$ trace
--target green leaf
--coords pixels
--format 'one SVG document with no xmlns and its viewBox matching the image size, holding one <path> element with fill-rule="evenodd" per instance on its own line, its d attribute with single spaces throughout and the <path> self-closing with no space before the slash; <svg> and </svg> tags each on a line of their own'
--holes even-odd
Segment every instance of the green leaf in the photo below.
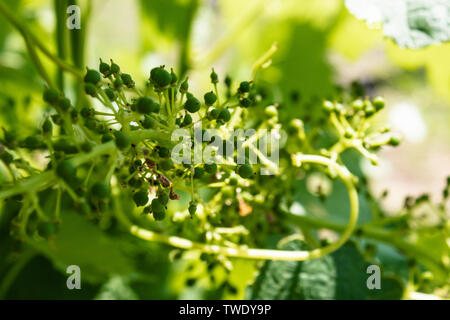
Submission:
<svg viewBox="0 0 450 320">
<path fill-rule="evenodd" d="M 346 0 L 345 3 L 350 12 L 360 19 L 365 20 L 369 23 L 383 22 L 383 32 L 385 36 L 393 39 L 400 47 L 404 47 L 417 49 L 431 45 L 446 42 L 450 40 L 450 2 L 446 0 L 399 0 L 395 1 L 389 0 Z"/>
<path fill-rule="evenodd" d="M 173 0 L 141 0 L 140 3 L 144 14 L 157 23 L 158 29 L 164 34 L 182 40 L 187 39 L 190 27 L 190 26 L 198 1 L 194 0 L 179 1 Z"/>
<path fill-rule="evenodd" d="M 322 258 L 303 261 L 268 261 L 264 264 L 252 286 L 247 289 L 247 297 L 251 299 L 332 299 L 345 300 L 354 299 L 363 300 L 372 299 L 400 299 L 403 292 L 402 282 L 395 279 L 381 278 L 381 289 L 368 290 L 366 282 L 369 275 L 366 270 L 370 263 L 366 261 L 354 243 L 349 242 L 335 252 Z M 292 241 L 282 248 L 288 250 L 303 250 L 308 249 L 305 243 L 298 241 Z"/>
<path fill-rule="evenodd" d="M 61 272 L 55 268 L 49 260 L 42 256 L 36 256 L 29 261 L 15 278 L 15 280 L 7 292 L 5 299 L 92 299 L 98 290 L 98 285 L 89 284 L 82 279 L 81 290 L 68 290 L 66 282 L 69 275 Z"/>
<path fill-rule="evenodd" d="M 89 222 L 85 217 L 79 215 L 73 211 L 67 209 L 62 216 L 62 222 L 55 237 L 49 241 L 41 240 L 31 240 L 30 244 L 40 251 L 54 262 L 55 266 L 65 271 L 68 265 L 78 265 L 81 270 L 82 278 L 92 282 L 96 282 L 105 281 L 107 277 L 113 274 L 126 274 L 133 271 L 133 265 L 129 258 L 123 253 L 117 240 L 108 236 L 97 227 Z"/>
<path fill-rule="evenodd" d="M 109 281 L 104 284 L 97 295 L 94 299 L 99 300 L 135 300 L 139 299 L 138 295 L 134 292 L 129 283 L 129 279 L 123 277 L 117 276 L 113 276 Z"/>
<path fill-rule="evenodd" d="M 293 91 L 297 91 L 305 101 L 309 101 L 315 97 L 326 97 L 334 94 L 333 79 L 332 81 L 333 71 L 331 65 L 327 62 L 326 55 L 326 43 L 328 33 L 322 30 L 307 24 L 299 24 L 295 23 L 292 27 L 290 39 L 285 43 L 286 49 L 281 51 L 274 57 L 273 68 L 278 68 L 281 72 L 281 77 L 279 81 L 280 88 L 286 96 L 290 95 Z M 296 113 L 300 110 L 294 110 Z"/>
<path fill-rule="evenodd" d="M 320 259 L 314 259 L 302 262 L 288 261 L 266 261 L 253 285 L 248 289 L 247 296 L 250 299 L 276 300 L 309 299 L 333 299 L 336 287 L 336 270 L 331 256 L 327 256 Z M 292 241 L 282 248 L 288 250 L 304 250 L 308 248 L 306 244 L 300 241 Z"/>
<path fill-rule="evenodd" d="M 392 276 L 387 276 L 385 277 L 381 277 L 381 290 L 370 290 L 368 298 L 371 300 L 396 300 L 401 299 L 405 290 L 402 280 L 396 277 Z"/>
</svg>

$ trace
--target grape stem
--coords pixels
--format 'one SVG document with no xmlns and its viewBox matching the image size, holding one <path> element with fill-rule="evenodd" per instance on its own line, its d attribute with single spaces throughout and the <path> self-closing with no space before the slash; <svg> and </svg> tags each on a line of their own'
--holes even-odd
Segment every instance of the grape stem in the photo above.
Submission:
<svg viewBox="0 0 450 320">
<path fill-rule="evenodd" d="M 221 254 L 226 256 L 250 259 L 276 260 L 293 261 L 303 261 L 324 256 L 340 248 L 349 239 L 355 228 L 358 217 L 359 205 L 357 193 L 352 175 L 345 167 L 326 157 L 317 155 L 296 155 L 296 162 L 299 166 L 302 163 L 314 163 L 326 166 L 331 167 L 337 172 L 339 177 L 345 183 L 349 195 L 350 205 L 350 216 L 349 221 L 339 240 L 327 246 L 309 251 L 295 251 L 249 248 L 245 246 L 230 247 L 200 243 L 179 237 L 160 234 L 140 227 L 131 223 L 123 213 L 117 206 L 115 211 L 118 219 L 129 231 L 133 235 L 143 240 L 164 243 L 177 248 L 186 249 L 196 249 L 209 254 Z"/>
</svg>

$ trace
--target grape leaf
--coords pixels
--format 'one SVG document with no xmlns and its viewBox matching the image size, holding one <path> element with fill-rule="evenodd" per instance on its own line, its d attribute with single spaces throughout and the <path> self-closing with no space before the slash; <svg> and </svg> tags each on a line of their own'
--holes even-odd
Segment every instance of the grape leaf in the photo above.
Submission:
<svg viewBox="0 0 450 320">
<path fill-rule="evenodd" d="M 327 256 L 319 259 L 314 259 L 302 262 L 288 261 L 266 261 L 254 283 L 248 290 L 247 295 L 249 299 L 277 300 L 314 299 L 331 299 L 334 297 L 336 272 L 331 256 Z M 292 241 L 282 248 L 288 250 L 303 250 L 307 249 L 307 245 L 300 241 Z"/>
<path fill-rule="evenodd" d="M 360 19 L 365 20 L 369 23 L 374 23 L 381 22 L 383 25 L 383 32 L 385 36 L 391 38 L 401 47 L 417 49 L 431 45 L 450 41 L 450 2 L 447 0 L 399 0 L 395 1 L 389 0 L 346 0 L 345 3 L 350 12 Z"/>
<path fill-rule="evenodd" d="M 82 290 L 68 290 L 66 283 L 68 275 L 62 273 L 53 266 L 51 261 L 42 256 L 36 256 L 29 261 L 15 278 L 14 282 L 8 290 L 5 299 L 79 299 L 92 299 L 99 288 L 97 284 L 92 284 L 82 281 Z"/>
<path fill-rule="evenodd" d="M 94 283 L 105 280 L 109 275 L 116 274 L 126 274 L 133 271 L 133 265 L 130 259 L 121 250 L 119 245 L 116 240 L 108 236 L 85 218 L 77 214 L 71 210 L 66 210 L 62 216 L 62 222 L 56 235 L 51 241 L 37 240 L 30 240 L 30 244 L 52 260 L 54 264 L 65 272 L 65 268 L 70 265 L 78 265 L 81 270 L 82 278 Z"/>
<path fill-rule="evenodd" d="M 321 258 L 304 261 L 268 261 L 264 264 L 252 286 L 247 289 L 247 298 L 252 299 L 333 299 L 344 300 L 357 299 L 361 300 L 374 299 L 400 299 L 403 292 L 402 282 L 389 279 L 385 284 L 382 276 L 381 281 L 381 289 L 373 290 L 368 289 L 366 283 L 368 276 L 367 267 L 370 263 L 366 261 L 354 243 L 349 241 L 343 247 L 331 254 Z M 308 249 L 307 245 L 301 241 L 291 241 L 282 249 L 291 250 L 303 250 Z"/>
<path fill-rule="evenodd" d="M 99 300 L 136 300 L 139 298 L 138 296 L 129 285 L 129 280 L 123 277 L 117 276 L 112 276 L 101 288 L 99 292 L 94 299 Z"/>
</svg>

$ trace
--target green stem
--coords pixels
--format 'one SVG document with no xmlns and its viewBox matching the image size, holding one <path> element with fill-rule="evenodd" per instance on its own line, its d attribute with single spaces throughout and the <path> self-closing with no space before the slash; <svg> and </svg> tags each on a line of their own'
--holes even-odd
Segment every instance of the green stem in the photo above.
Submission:
<svg viewBox="0 0 450 320">
<path fill-rule="evenodd" d="M 321 257 L 330 253 L 341 247 L 350 237 L 356 225 L 359 207 L 357 192 L 353 182 L 353 177 L 346 167 L 341 166 L 328 158 L 314 155 L 298 155 L 296 159 L 305 162 L 314 163 L 332 167 L 337 173 L 346 186 L 349 194 L 350 204 L 350 214 L 349 223 L 342 232 L 341 238 L 335 242 L 327 246 L 309 251 L 297 251 L 277 250 L 250 248 L 243 246 L 230 247 L 217 245 L 213 245 L 195 242 L 184 238 L 164 235 L 142 228 L 131 223 L 119 208 L 116 205 L 116 214 L 118 219 L 133 235 L 144 240 L 164 243 L 177 248 L 186 249 L 196 249 L 206 253 L 215 254 L 220 254 L 231 257 L 236 257 L 250 259 L 279 260 L 292 261 L 301 261 Z"/>
<path fill-rule="evenodd" d="M 410 256 L 425 260 L 430 264 L 432 268 L 444 275 L 448 271 L 444 265 L 433 257 L 426 248 L 421 248 L 402 239 L 399 235 L 392 231 L 386 230 L 368 223 L 359 227 L 362 233 L 362 236 L 387 243 L 399 249 Z M 321 228 L 335 231 L 341 233 L 346 230 L 346 226 L 341 224 L 335 223 L 329 221 L 316 219 L 311 217 L 295 215 L 287 211 L 283 211 L 287 219 L 291 222 L 300 226 L 306 226 L 317 229 Z"/>
<path fill-rule="evenodd" d="M 66 61 L 66 34 L 65 15 L 66 9 L 68 5 L 67 0 L 54 0 L 54 10 L 56 21 L 56 40 L 57 46 L 58 56 L 62 61 Z M 64 92 L 64 74 L 62 69 L 57 69 L 57 79 L 58 87 L 61 92 Z"/>
<path fill-rule="evenodd" d="M 52 83 L 51 79 L 43 66 L 40 59 L 37 54 L 37 53 L 34 48 L 34 46 L 27 35 L 24 35 L 24 38 L 29 55 L 31 60 L 35 66 L 38 72 L 47 84 L 50 87 L 54 87 L 53 83 Z"/>
<path fill-rule="evenodd" d="M 64 70 L 69 72 L 73 74 L 77 77 L 81 79 L 83 76 L 82 72 L 76 68 L 68 64 L 61 60 L 47 49 L 37 37 L 33 34 L 31 32 L 26 25 L 22 23 L 19 19 L 17 19 L 4 2 L 0 1 L 0 13 L 4 15 L 7 20 L 21 33 L 24 38 L 28 38 L 34 45 L 41 50 L 44 55 L 45 55 L 57 65 Z"/>
</svg>

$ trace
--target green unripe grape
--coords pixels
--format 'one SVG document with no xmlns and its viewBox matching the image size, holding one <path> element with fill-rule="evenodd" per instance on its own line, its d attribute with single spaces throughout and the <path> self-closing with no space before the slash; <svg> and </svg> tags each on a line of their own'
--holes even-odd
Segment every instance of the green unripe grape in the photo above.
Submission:
<svg viewBox="0 0 450 320">
<path fill-rule="evenodd" d="M 51 135 L 53 127 L 52 122 L 47 118 L 44 122 L 42 126 L 42 131 L 44 135 Z"/>
<path fill-rule="evenodd" d="M 152 210 L 151 206 L 146 206 L 143 211 L 143 214 L 149 214 L 153 211 Z"/>
<path fill-rule="evenodd" d="M 158 200 L 160 201 L 162 205 L 166 206 L 169 200 L 169 196 L 164 192 L 161 192 L 158 196 Z"/>
<path fill-rule="evenodd" d="M 178 80 L 176 75 L 173 70 L 172 68 L 171 70 L 171 74 L 170 72 L 171 80 L 170 84 L 173 86 L 175 86 L 177 82 L 177 80 Z"/>
<path fill-rule="evenodd" d="M 59 98 L 59 93 L 56 89 L 52 88 L 48 88 L 44 90 L 43 96 L 43 100 L 48 103 L 52 105 L 56 104 L 58 102 Z"/>
<path fill-rule="evenodd" d="M 184 105 L 184 108 L 191 113 L 195 113 L 195 112 L 199 111 L 200 107 L 200 101 L 194 97 L 189 97 L 191 98 L 188 98 Z"/>
<path fill-rule="evenodd" d="M 95 111 L 94 109 L 87 107 L 83 107 L 80 112 L 81 116 L 85 118 L 88 118 L 93 116 Z"/>
<path fill-rule="evenodd" d="M 14 160 L 13 155 L 8 152 L 4 150 L 4 151 L 0 153 L 0 158 L 4 163 L 8 165 L 9 164 Z"/>
<path fill-rule="evenodd" d="M 142 126 L 146 129 L 154 128 L 156 124 L 156 122 L 155 120 L 151 118 L 146 116 L 141 122 Z"/>
<path fill-rule="evenodd" d="M 122 77 L 117 77 L 114 81 L 114 83 L 113 84 L 115 89 L 120 89 L 123 85 L 124 84 L 121 78 Z"/>
<path fill-rule="evenodd" d="M 113 62 L 112 58 L 111 61 L 111 65 L 110 70 L 112 74 L 118 74 L 120 71 L 120 66 Z"/>
<path fill-rule="evenodd" d="M 375 114 L 376 110 L 373 105 L 369 102 L 365 105 L 365 107 L 364 112 L 367 117 L 370 117 Z"/>
<path fill-rule="evenodd" d="M 238 183 L 238 179 L 236 177 L 233 177 L 229 178 L 229 185 L 232 186 L 236 186 Z"/>
<path fill-rule="evenodd" d="M 101 140 L 102 143 L 106 143 L 110 141 L 114 140 L 114 138 L 112 134 L 108 133 L 104 134 L 103 133 Z"/>
<path fill-rule="evenodd" d="M 102 122 L 98 121 L 97 122 L 95 130 L 97 133 L 102 134 L 108 133 L 108 128 L 106 124 Z"/>
<path fill-rule="evenodd" d="M 100 199 L 104 199 L 110 196 L 110 189 L 109 184 L 102 182 L 95 182 L 91 189 L 92 194 L 96 197 Z"/>
<path fill-rule="evenodd" d="M 248 81 L 245 81 L 241 82 L 238 89 L 239 93 L 245 93 L 250 91 L 250 83 Z"/>
<path fill-rule="evenodd" d="M 124 73 L 120 76 L 124 85 L 130 88 L 134 87 L 135 83 L 132 79 L 131 75 Z"/>
<path fill-rule="evenodd" d="M 85 120 L 84 125 L 89 129 L 94 131 L 97 127 L 97 121 L 95 119 L 89 118 Z"/>
<path fill-rule="evenodd" d="M 129 180 L 128 184 L 134 188 L 138 189 L 139 188 L 141 187 L 143 183 L 141 179 L 137 179 L 133 178 Z"/>
<path fill-rule="evenodd" d="M 211 83 L 216 84 L 219 82 L 218 76 L 216 72 L 215 72 L 213 68 L 212 71 L 210 75 Z"/>
<path fill-rule="evenodd" d="M 160 162 L 160 166 L 162 170 L 167 171 L 173 168 L 173 163 L 171 159 L 166 159 Z"/>
<path fill-rule="evenodd" d="M 210 118 L 215 119 L 217 119 L 219 117 L 220 111 L 219 109 L 214 109 L 216 108 L 212 109 L 209 113 Z"/>
<path fill-rule="evenodd" d="M 158 153 L 161 158 L 166 158 L 170 155 L 170 151 L 169 149 L 165 147 L 161 147 L 160 149 L 159 147 Z"/>
<path fill-rule="evenodd" d="M 62 119 L 60 115 L 59 114 L 58 114 L 51 115 L 51 118 L 54 124 L 59 125 L 63 124 L 62 123 Z"/>
<path fill-rule="evenodd" d="M 231 115 L 228 109 L 224 108 L 226 109 L 221 110 L 218 116 L 218 119 L 223 120 L 221 121 L 227 122 L 231 119 Z"/>
<path fill-rule="evenodd" d="M 104 91 L 110 101 L 115 101 L 117 97 L 117 96 L 114 90 L 113 89 L 108 87 Z"/>
<path fill-rule="evenodd" d="M 163 211 L 153 211 L 153 216 L 156 221 L 160 221 L 164 220 L 164 219 L 166 215 L 166 214 L 165 210 L 161 210 Z"/>
<path fill-rule="evenodd" d="M 58 105 L 62 111 L 67 111 L 72 107 L 71 102 L 68 98 L 64 97 L 63 97 L 58 101 Z"/>
<path fill-rule="evenodd" d="M 188 208 L 188 210 L 191 216 L 194 216 L 197 210 L 197 205 L 195 203 L 191 203 Z"/>
<path fill-rule="evenodd" d="M 115 137 L 116 137 L 115 142 L 116 146 L 120 149 L 122 150 L 126 149 L 131 145 L 131 141 L 130 137 L 126 134 L 122 132 L 118 131 L 120 132 L 116 132 Z"/>
<path fill-rule="evenodd" d="M 57 152 L 63 152 L 66 154 L 73 154 L 78 153 L 78 150 L 75 144 L 71 141 L 67 139 L 63 138 L 56 140 L 53 144 L 53 149 Z"/>
<path fill-rule="evenodd" d="M 224 81 L 225 83 L 225 85 L 229 88 L 231 87 L 232 81 L 231 77 L 228 75 L 227 74 Z"/>
<path fill-rule="evenodd" d="M 11 132 L 6 130 L 7 129 L 2 128 L 4 133 L 4 143 L 9 147 L 13 147 L 15 143 L 16 139 L 16 135 L 15 134 Z"/>
<path fill-rule="evenodd" d="M 335 106 L 333 102 L 326 100 L 324 100 L 322 105 L 323 109 L 328 113 L 330 113 L 334 111 L 335 111 Z"/>
<path fill-rule="evenodd" d="M 391 136 L 389 140 L 388 144 L 392 146 L 398 146 L 400 144 L 401 140 L 402 139 L 398 136 Z"/>
<path fill-rule="evenodd" d="M 199 179 L 203 177 L 205 170 L 201 167 L 195 167 L 194 172 L 194 178 L 195 178 Z"/>
<path fill-rule="evenodd" d="M 376 111 L 378 111 L 384 108 L 385 104 L 385 101 L 383 97 L 379 96 L 377 97 L 375 97 L 372 101 L 373 106 L 375 107 Z"/>
<path fill-rule="evenodd" d="M 347 129 L 346 131 L 345 129 L 344 136 L 346 139 L 350 139 L 353 138 L 353 133 L 349 130 Z"/>
<path fill-rule="evenodd" d="M 164 68 L 160 67 L 156 67 L 151 70 L 150 76 L 150 80 L 157 86 L 161 88 L 168 86 L 171 82 L 172 78 L 170 74 Z"/>
<path fill-rule="evenodd" d="M 157 213 L 161 214 L 161 213 L 165 212 L 165 208 L 163 204 L 162 204 L 158 198 L 154 198 L 151 203 L 153 214 Z M 156 217 L 155 218 L 156 220 Z"/>
<path fill-rule="evenodd" d="M 359 111 L 363 109 L 364 107 L 364 102 L 360 99 L 358 99 L 352 102 L 352 106 L 355 111 Z"/>
<path fill-rule="evenodd" d="M 180 86 L 180 91 L 181 93 L 185 93 L 187 92 L 189 87 L 188 83 L 188 79 L 186 78 L 187 79 L 183 81 Z"/>
<path fill-rule="evenodd" d="M 108 64 L 104 62 L 100 59 L 99 67 L 99 71 L 104 75 L 106 76 L 108 75 L 110 71 L 110 67 L 109 64 Z"/>
<path fill-rule="evenodd" d="M 57 175 L 61 178 L 67 182 L 73 182 L 76 178 L 76 167 L 68 160 L 64 160 L 57 165 L 56 170 Z"/>
<path fill-rule="evenodd" d="M 81 145 L 81 149 L 85 152 L 89 152 L 92 151 L 93 147 L 93 144 L 91 142 L 87 141 L 85 142 Z"/>
<path fill-rule="evenodd" d="M 92 69 L 88 69 L 84 78 L 84 82 L 86 83 L 90 83 L 94 85 L 97 85 L 101 80 L 101 76 L 99 72 L 97 71 Z"/>
<path fill-rule="evenodd" d="M 210 106 L 214 104 L 217 100 L 217 97 L 213 91 L 206 93 L 204 96 L 204 100 L 206 105 Z"/>
<path fill-rule="evenodd" d="M 186 114 L 183 121 L 182 125 L 185 126 L 190 125 L 192 122 L 193 121 L 191 116 L 188 114 Z"/>
<path fill-rule="evenodd" d="M 73 107 L 70 111 L 70 116 L 72 123 L 74 123 L 75 124 L 78 120 L 78 110 L 74 108 Z"/>
<path fill-rule="evenodd" d="M 22 147 L 25 148 L 32 150 L 42 147 L 42 141 L 40 138 L 40 136 L 27 136 L 22 143 Z"/>
<path fill-rule="evenodd" d="M 151 98 L 149 97 L 140 97 L 137 102 L 136 108 L 137 107 L 138 112 L 143 114 L 158 113 L 160 108 L 159 104 Z"/>
<path fill-rule="evenodd" d="M 96 93 L 97 89 L 95 85 L 91 83 L 85 83 L 84 87 L 85 89 L 86 94 L 91 95 L 89 96 L 95 97 L 96 95 Z"/>
<path fill-rule="evenodd" d="M 253 171 L 250 165 L 248 164 L 243 164 L 238 167 L 238 174 L 243 178 L 248 178 L 252 177 L 253 173 Z"/>
<path fill-rule="evenodd" d="M 215 174 L 217 170 L 217 165 L 215 163 L 211 163 L 209 164 L 205 164 L 204 167 L 206 172 L 210 174 Z"/>
<path fill-rule="evenodd" d="M 138 207 L 141 206 L 145 206 L 148 202 L 149 199 L 148 196 L 147 192 L 143 191 L 137 191 L 133 196 L 133 200 Z"/>
<path fill-rule="evenodd" d="M 248 108 L 251 104 L 251 100 L 248 98 L 242 98 L 241 100 L 240 98 L 239 104 L 241 107 Z"/>
<path fill-rule="evenodd" d="M 276 107 L 272 105 L 271 106 L 267 106 L 265 109 L 265 114 L 269 116 L 270 117 L 274 117 L 278 116 L 278 111 Z"/>
</svg>

